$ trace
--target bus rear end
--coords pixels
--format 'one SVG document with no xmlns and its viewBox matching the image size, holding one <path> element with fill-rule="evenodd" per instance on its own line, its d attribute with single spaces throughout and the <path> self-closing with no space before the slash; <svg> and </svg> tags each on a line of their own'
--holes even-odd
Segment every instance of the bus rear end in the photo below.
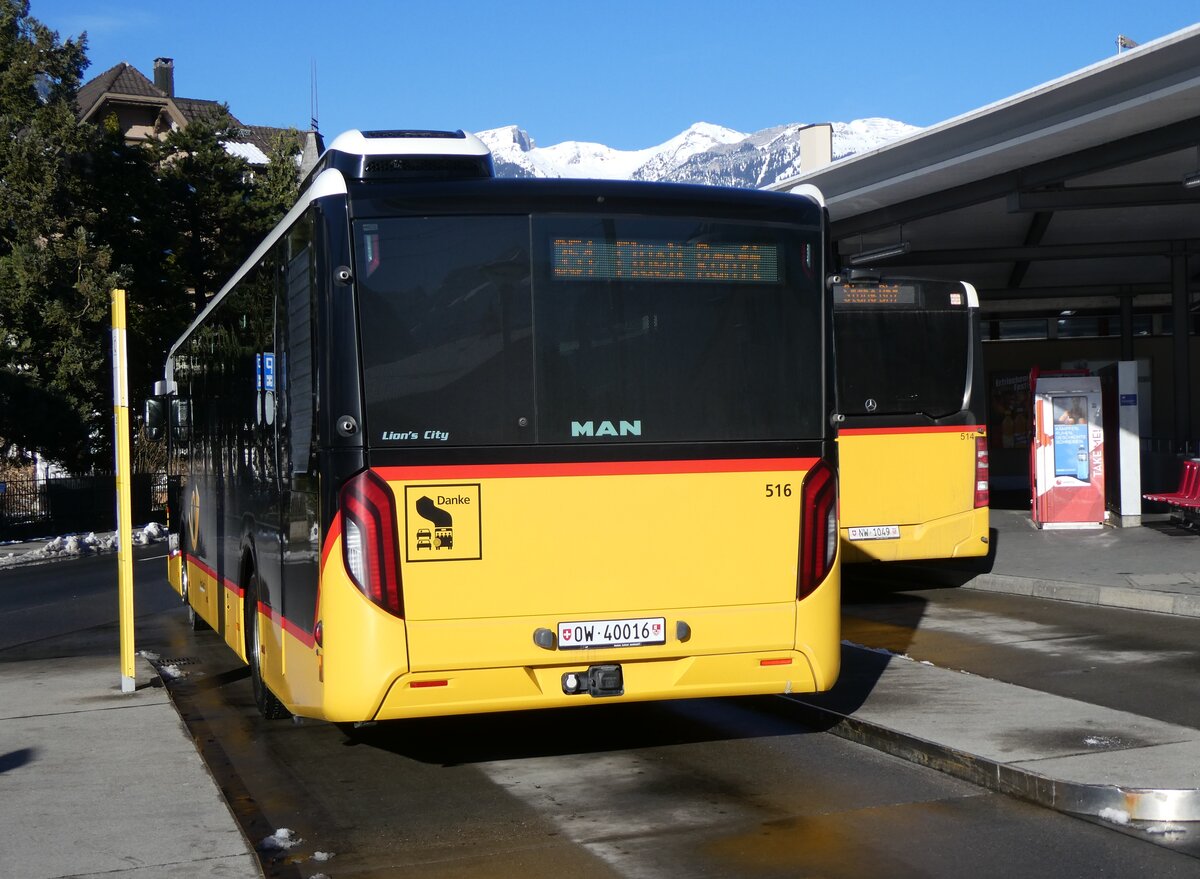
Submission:
<svg viewBox="0 0 1200 879">
<path fill-rule="evenodd" d="M 839 594 L 836 473 L 830 462 L 829 316 L 822 285 L 823 211 L 815 199 L 683 187 L 490 181 L 456 186 L 450 193 L 351 201 L 364 467 L 343 482 L 322 554 L 316 636 L 306 658 L 315 679 L 284 698 L 295 710 L 336 720 L 366 720 L 686 697 L 818 691 L 833 685 L 839 664 Z"/>
<path fill-rule="evenodd" d="M 978 332 L 978 298 L 968 283 L 874 278 L 834 286 L 835 340 L 838 406 L 842 419 L 838 440 L 841 499 L 841 533 L 845 563 L 957 558 L 988 554 L 988 465 Z"/>
</svg>

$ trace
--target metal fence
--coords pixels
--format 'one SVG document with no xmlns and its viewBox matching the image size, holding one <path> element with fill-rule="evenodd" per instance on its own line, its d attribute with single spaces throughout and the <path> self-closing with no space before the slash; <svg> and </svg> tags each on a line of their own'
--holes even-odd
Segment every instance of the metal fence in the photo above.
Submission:
<svg viewBox="0 0 1200 879">
<path fill-rule="evenodd" d="M 16 479 L 0 480 L 0 542 L 94 531 L 110 531 L 116 529 L 116 488 L 114 475 L 94 475 L 81 477 L 57 477 L 45 479 Z M 131 501 L 132 523 L 136 526 L 154 521 L 165 522 L 166 474 L 133 474 L 131 481 Z"/>
</svg>

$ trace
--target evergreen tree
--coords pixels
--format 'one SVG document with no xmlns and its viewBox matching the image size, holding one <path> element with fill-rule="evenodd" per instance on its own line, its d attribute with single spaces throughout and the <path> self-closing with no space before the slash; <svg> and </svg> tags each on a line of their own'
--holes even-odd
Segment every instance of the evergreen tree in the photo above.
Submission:
<svg viewBox="0 0 1200 879">
<path fill-rule="evenodd" d="M 112 251 L 112 262 L 127 293 L 127 317 L 130 395 L 134 399 L 143 399 L 156 379 L 160 379 L 168 348 L 196 315 L 182 279 L 172 268 L 176 238 L 160 182 L 145 145 L 127 143 L 114 115 L 103 121 L 93 152 L 89 158 L 86 177 L 90 196 L 96 206 L 93 230 L 97 240 L 103 242 Z"/>
<path fill-rule="evenodd" d="M 189 292 L 195 312 L 199 312 L 253 250 L 263 228 L 262 213 L 252 201 L 253 176 L 244 160 L 227 152 L 224 143 L 237 138 L 237 126 L 224 105 L 211 114 L 193 120 L 185 127 L 172 130 L 162 141 L 150 144 L 146 149 L 158 173 L 160 193 L 172 242 L 163 267 L 166 276 Z"/>
<path fill-rule="evenodd" d="M 273 136 L 267 152 L 268 164 L 264 170 L 255 175 L 253 191 L 253 203 L 263 223 L 268 229 L 273 227 L 295 203 L 299 195 L 298 164 L 301 148 L 300 135 L 296 129 L 290 128 Z"/>
<path fill-rule="evenodd" d="M 139 400 L 161 372 L 168 348 L 296 199 L 298 135 L 292 132 L 271 144 L 268 167 L 257 172 L 223 147 L 239 137 L 236 124 L 225 107 L 144 145 L 127 145 L 115 117 L 98 126 L 77 124 L 75 97 L 86 65 L 86 35 L 65 41 L 30 15 L 28 0 L 0 0 L 0 457 L 37 452 L 78 472 L 111 466 L 110 289 L 126 287 L 130 396 Z"/>
<path fill-rule="evenodd" d="M 96 212 L 82 173 L 95 130 L 76 124 L 74 99 L 85 64 L 85 38 L 60 41 L 58 34 L 31 17 L 25 0 L 0 0 L 0 453 L 39 451 L 79 472 L 110 458 L 107 425 L 111 419 L 108 343 L 111 287 L 118 282 L 109 248 L 96 239 Z"/>
</svg>

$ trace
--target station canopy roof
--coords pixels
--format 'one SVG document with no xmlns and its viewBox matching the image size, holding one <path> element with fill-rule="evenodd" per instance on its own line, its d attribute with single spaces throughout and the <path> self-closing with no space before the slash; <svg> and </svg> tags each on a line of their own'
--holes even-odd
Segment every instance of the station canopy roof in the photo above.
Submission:
<svg viewBox="0 0 1200 879">
<path fill-rule="evenodd" d="M 1117 55 L 1079 71 L 885 145 L 772 187 L 786 190 L 801 182 L 815 184 L 827 198 L 834 240 L 844 262 L 893 273 L 968 280 L 978 287 L 986 312 L 1046 313 L 1064 308 L 1115 308 L 1118 296 L 1134 294 L 1137 307 L 1169 304 L 1172 255 L 1200 253 L 1200 24 Z M 1198 286 L 1196 259 L 1187 271 L 1190 290 Z M 889 257 L 854 257 L 887 249 L 905 251 Z"/>
</svg>

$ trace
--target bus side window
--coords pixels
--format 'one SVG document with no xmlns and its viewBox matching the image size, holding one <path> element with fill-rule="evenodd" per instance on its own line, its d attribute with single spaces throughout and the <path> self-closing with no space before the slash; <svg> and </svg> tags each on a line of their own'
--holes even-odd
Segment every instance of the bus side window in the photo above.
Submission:
<svg viewBox="0 0 1200 879">
<path fill-rule="evenodd" d="M 171 399 L 170 405 L 172 438 L 179 443 L 186 443 L 190 440 L 192 415 L 190 400 L 177 397 Z"/>
<path fill-rule="evenodd" d="M 287 236 L 281 261 L 283 268 L 281 296 L 276 305 L 283 310 L 277 322 L 277 334 L 282 335 L 278 349 L 286 354 L 281 375 L 285 420 L 278 453 L 287 459 L 281 462 L 285 476 L 309 473 L 313 466 L 315 415 L 315 375 L 312 339 L 312 301 L 314 289 L 311 214 L 300 219 Z"/>
<path fill-rule="evenodd" d="M 166 410 L 165 401 L 161 398 L 153 397 L 145 400 L 144 407 L 144 421 L 148 438 L 152 440 L 161 440 L 164 436 L 164 424 L 166 420 Z"/>
</svg>

